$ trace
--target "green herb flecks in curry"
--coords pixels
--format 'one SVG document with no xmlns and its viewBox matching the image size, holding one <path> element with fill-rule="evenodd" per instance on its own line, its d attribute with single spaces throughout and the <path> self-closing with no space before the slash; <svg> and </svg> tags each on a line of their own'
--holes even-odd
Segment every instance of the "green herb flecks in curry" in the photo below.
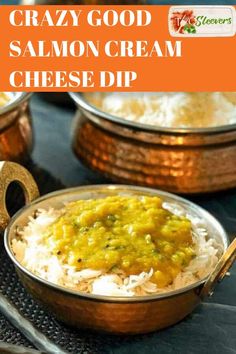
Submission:
<svg viewBox="0 0 236 354">
<path fill-rule="evenodd" d="M 115 269 L 123 270 L 126 275 L 138 274 L 144 271 L 148 273 L 152 267 L 154 272 L 151 280 L 160 287 L 164 287 L 171 283 L 178 273 L 189 264 L 194 255 L 191 228 L 191 223 L 187 218 L 176 216 L 162 207 L 162 200 L 157 197 L 137 197 L 116 196 L 93 200 L 81 200 L 67 204 L 63 214 L 49 227 L 48 232 L 44 235 L 53 254 L 58 255 L 64 262 L 76 267 L 77 270 L 88 269 L 102 270 L 109 272 Z"/>
</svg>

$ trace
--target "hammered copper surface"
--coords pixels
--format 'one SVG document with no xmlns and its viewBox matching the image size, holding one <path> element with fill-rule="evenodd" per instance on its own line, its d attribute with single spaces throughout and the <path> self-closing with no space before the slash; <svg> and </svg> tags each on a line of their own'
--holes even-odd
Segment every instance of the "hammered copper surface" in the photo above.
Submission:
<svg viewBox="0 0 236 354">
<path fill-rule="evenodd" d="M 31 115 L 29 107 L 29 103 L 28 99 L 26 100 L 22 96 L 22 103 L 21 99 L 15 106 L 13 101 L 14 108 L 9 106 L 9 111 L 2 113 L 0 108 L 0 160 L 9 160 L 19 162 L 23 162 L 29 158 L 32 150 L 33 144 L 33 135 L 32 128 Z"/>
<path fill-rule="evenodd" d="M 170 298 L 155 300 L 136 302 L 132 303 L 127 300 L 127 303 L 113 302 L 99 301 L 63 293 L 62 291 L 57 291 L 43 284 L 37 282 L 33 280 L 18 269 L 16 269 L 21 281 L 28 291 L 60 320 L 69 325 L 81 328 L 90 328 L 96 330 L 117 333 L 129 334 L 146 333 L 167 327 L 178 322 L 191 313 L 196 306 L 200 301 L 198 294 L 198 290 L 192 289 L 185 293 Z"/>
<path fill-rule="evenodd" d="M 156 187 L 168 191 L 180 193 L 188 193 L 211 192 L 225 189 L 236 186 L 236 130 L 209 134 L 195 134 L 177 133 L 173 134 L 162 132 L 148 132 L 117 124 L 94 116 L 90 113 L 83 110 L 83 115 L 78 114 L 75 123 L 73 146 L 75 154 L 87 165 L 91 168 L 104 174 L 115 181 L 152 187 Z"/>
</svg>

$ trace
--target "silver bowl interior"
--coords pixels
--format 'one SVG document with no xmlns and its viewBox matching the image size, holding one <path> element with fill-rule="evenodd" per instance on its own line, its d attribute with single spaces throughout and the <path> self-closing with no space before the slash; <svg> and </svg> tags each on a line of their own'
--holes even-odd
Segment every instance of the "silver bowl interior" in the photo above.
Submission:
<svg viewBox="0 0 236 354">
<path fill-rule="evenodd" d="M 130 121 L 119 117 L 114 116 L 108 113 L 104 112 L 100 110 L 96 107 L 90 104 L 84 97 L 83 93 L 73 92 L 69 92 L 69 94 L 73 100 L 78 106 L 80 108 L 84 111 L 90 113 L 89 117 L 91 120 L 91 115 L 96 117 L 96 116 L 103 119 L 126 127 L 132 129 L 150 132 L 154 133 L 181 134 L 217 134 L 225 132 L 232 131 L 236 130 L 236 124 L 231 124 L 205 128 L 174 128 L 157 126 Z"/>
<path fill-rule="evenodd" d="M 58 191 L 46 195 L 36 200 L 23 208 L 14 215 L 5 231 L 4 240 L 7 252 L 16 267 L 35 280 L 62 292 L 82 298 L 88 298 L 99 301 L 114 302 L 133 302 L 150 301 L 173 296 L 186 292 L 204 283 L 206 279 L 202 280 L 180 289 L 161 294 L 142 296 L 126 297 L 104 296 L 84 293 L 67 289 L 49 282 L 35 275 L 22 266 L 16 259 L 11 246 L 11 241 L 15 236 L 15 231 L 17 227 L 23 228 L 27 223 L 30 215 L 31 217 L 38 208 L 48 209 L 52 207 L 56 209 L 62 208 L 67 202 L 83 199 L 103 198 L 107 196 L 117 195 L 153 195 L 160 196 L 164 201 L 177 204 L 193 215 L 205 220 L 207 230 L 210 237 L 215 238 L 225 251 L 229 242 L 226 232 L 221 225 L 213 216 L 203 209 L 195 204 L 175 195 L 169 193 L 148 188 L 120 185 L 96 185 L 94 186 L 85 186 Z"/>
</svg>

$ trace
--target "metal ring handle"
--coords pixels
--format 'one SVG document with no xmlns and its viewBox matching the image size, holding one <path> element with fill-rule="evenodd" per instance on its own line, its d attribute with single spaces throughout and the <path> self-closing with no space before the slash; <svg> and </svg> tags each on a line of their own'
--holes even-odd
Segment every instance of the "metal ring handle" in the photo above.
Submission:
<svg viewBox="0 0 236 354">
<path fill-rule="evenodd" d="M 26 169 L 20 165 L 14 162 L 2 161 L 0 164 L 0 230 L 3 231 L 8 224 L 10 220 L 10 216 L 7 210 L 6 205 L 6 195 L 7 189 L 11 182 L 15 182 L 19 184 L 22 188 L 24 192 L 26 204 L 30 203 L 32 200 L 36 199 L 39 195 L 39 191 L 36 183 L 34 179 L 30 173 Z"/>
<path fill-rule="evenodd" d="M 215 268 L 208 278 L 200 293 L 200 295 L 201 299 L 202 299 L 209 295 L 212 295 L 215 286 L 217 282 L 220 282 L 224 277 L 227 272 L 234 262 L 236 258 L 236 239 L 235 237 L 233 241 L 230 245 L 220 259 Z"/>
</svg>

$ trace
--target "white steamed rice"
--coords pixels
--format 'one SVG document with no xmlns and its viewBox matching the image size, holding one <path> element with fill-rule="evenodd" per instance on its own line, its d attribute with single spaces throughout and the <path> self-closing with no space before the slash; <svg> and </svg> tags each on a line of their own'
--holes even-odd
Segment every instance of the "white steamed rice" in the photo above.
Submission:
<svg viewBox="0 0 236 354">
<path fill-rule="evenodd" d="M 184 209 L 178 205 L 164 202 L 163 207 L 177 215 L 185 215 L 192 223 L 192 231 L 194 244 L 194 248 L 196 256 L 184 270 L 178 274 L 173 283 L 167 287 L 163 288 L 158 288 L 156 284 L 152 283 L 150 279 L 153 273 L 152 269 L 147 273 L 143 272 L 138 275 L 131 275 L 127 277 L 120 270 L 109 274 L 104 272 L 90 269 L 85 269 L 81 271 L 77 271 L 75 267 L 62 263 L 59 257 L 52 255 L 43 241 L 42 235 L 48 227 L 51 224 L 57 219 L 61 212 L 53 209 L 47 210 L 40 210 L 36 218 L 30 218 L 29 222 L 19 234 L 12 241 L 12 245 L 13 251 L 18 261 L 27 269 L 38 276 L 52 283 L 74 290 L 95 294 L 113 296 L 124 296 L 145 295 L 170 291 L 178 289 L 191 284 L 206 277 L 213 269 L 223 251 L 222 246 L 214 239 L 209 237 L 206 228 L 204 221 L 197 217 L 187 213 Z"/>
<path fill-rule="evenodd" d="M 102 111 L 121 118 L 138 123 L 151 125 L 159 127 L 182 128 L 201 128 L 212 127 L 236 123 L 236 92 L 131 92 L 127 93 L 115 92 L 108 92 L 104 93 L 98 92 L 94 93 L 86 93 L 85 97 L 88 102 Z"/>
</svg>

